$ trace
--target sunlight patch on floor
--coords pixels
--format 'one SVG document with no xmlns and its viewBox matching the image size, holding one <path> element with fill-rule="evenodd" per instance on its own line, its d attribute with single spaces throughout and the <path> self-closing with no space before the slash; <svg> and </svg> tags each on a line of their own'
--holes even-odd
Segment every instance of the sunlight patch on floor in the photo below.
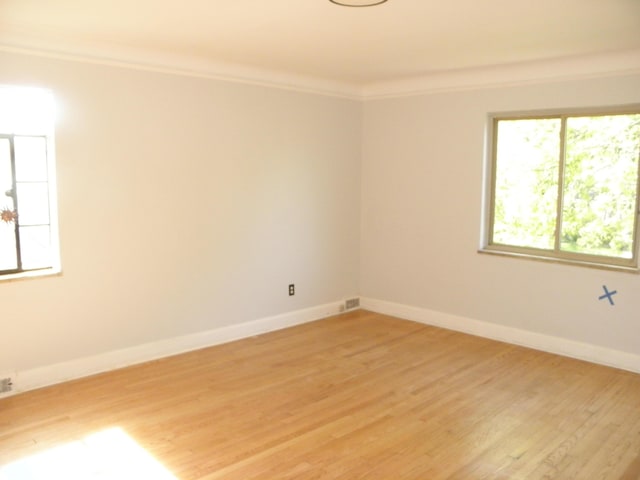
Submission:
<svg viewBox="0 0 640 480">
<path fill-rule="evenodd" d="M 179 480 L 120 428 L 112 428 L 88 436 L 81 440 L 63 445 L 0 467 L 0 480 L 144 480 Z"/>
</svg>

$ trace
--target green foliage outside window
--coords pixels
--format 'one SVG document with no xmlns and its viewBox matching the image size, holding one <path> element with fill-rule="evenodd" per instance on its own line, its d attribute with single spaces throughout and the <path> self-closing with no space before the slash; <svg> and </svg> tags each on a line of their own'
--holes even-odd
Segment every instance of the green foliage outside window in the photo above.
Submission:
<svg viewBox="0 0 640 480">
<path fill-rule="evenodd" d="M 490 244 L 552 252 L 561 257 L 561 253 L 631 260 L 635 259 L 638 177 L 640 150 L 640 113 L 584 116 L 560 116 L 539 118 L 499 119 L 495 121 L 493 209 Z"/>
</svg>

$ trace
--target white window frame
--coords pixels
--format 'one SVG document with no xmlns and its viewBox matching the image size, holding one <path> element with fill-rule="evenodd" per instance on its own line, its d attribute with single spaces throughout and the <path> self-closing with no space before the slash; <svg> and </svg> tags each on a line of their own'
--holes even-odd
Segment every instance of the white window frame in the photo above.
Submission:
<svg viewBox="0 0 640 480">
<path fill-rule="evenodd" d="M 61 273 L 57 199 L 57 186 L 54 135 L 55 109 L 53 93 L 42 88 L 5 85 L 0 85 L 0 107 L 5 110 L 0 117 L 0 133 L 9 136 L 31 136 L 44 137 L 46 142 L 47 176 L 49 211 L 50 245 L 50 258 L 49 265 L 43 268 L 33 269 L 0 274 L 0 281 L 55 275 Z M 18 118 L 10 118 L 14 112 L 18 112 Z M 39 121 L 33 122 L 33 116 L 38 116 Z"/>
<path fill-rule="evenodd" d="M 488 115 L 485 165 L 482 234 L 480 253 L 487 253 L 529 259 L 638 273 L 640 270 L 638 265 L 640 237 L 640 160 L 636 186 L 636 213 L 634 221 L 634 236 L 632 244 L 632 258 L 626 258 L 560 251 L 557 238 L 553 249 L 542 249 L 494 243 L 493 238 L 497 158 L 498 122 L 505 120 L 516 120 L 558 118 L 564 119 L 579 116 L 601 116 L 623 114 L 640 114 L 640 105 L 635 105 L 601 108 L 575 109 L 497 113 L 493 113 Z M 564 162 L 565 138 L 563 130 L 558 161 L 560 166 L 559 182 L 563 177 L 562 169 Z M 556 228 L 555 237 L 560 236 L 560 228 Z M 556 215 L 562 208 L 559 200 Z"/>
</svg>

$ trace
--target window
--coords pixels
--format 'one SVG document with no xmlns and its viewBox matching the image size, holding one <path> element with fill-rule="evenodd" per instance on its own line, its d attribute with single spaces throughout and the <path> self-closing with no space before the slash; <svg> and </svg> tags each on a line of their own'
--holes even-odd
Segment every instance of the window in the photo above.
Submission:
<svg viewBox="0 0 640 480">
<path fill-rule="evenodd" d="M 47 273 L 59 270 L 59 258 L 57 246 L 57 231 L 55 217 L 55 181 L 52 148 L 52 137 L 53 123 L 51 94 L 40 89 L 0 87 L 0 275 L 4 278 L 22 276 L 28 272 Z"/>
<path fill-rule="evenodd" d="M 515 117 L 493 117 L 492 165 L 488 225 L 487 251 L 604 266 L 637 269 L 640 138 L 640 109 L 631 112 Z"/>
</svg>

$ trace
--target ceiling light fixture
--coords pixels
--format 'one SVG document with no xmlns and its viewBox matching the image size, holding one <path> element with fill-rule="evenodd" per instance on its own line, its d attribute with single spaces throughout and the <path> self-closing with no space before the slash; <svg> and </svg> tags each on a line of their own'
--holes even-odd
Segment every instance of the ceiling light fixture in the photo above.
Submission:
<svg viewBox="0 0 640 480">
<path fill-rule="evenodd" d="M 328 0 L 331 2 L 338 5 L 350 7 L 365 7 L 379 5 L 384 3 L 388 0 Z"/>
</svg>

